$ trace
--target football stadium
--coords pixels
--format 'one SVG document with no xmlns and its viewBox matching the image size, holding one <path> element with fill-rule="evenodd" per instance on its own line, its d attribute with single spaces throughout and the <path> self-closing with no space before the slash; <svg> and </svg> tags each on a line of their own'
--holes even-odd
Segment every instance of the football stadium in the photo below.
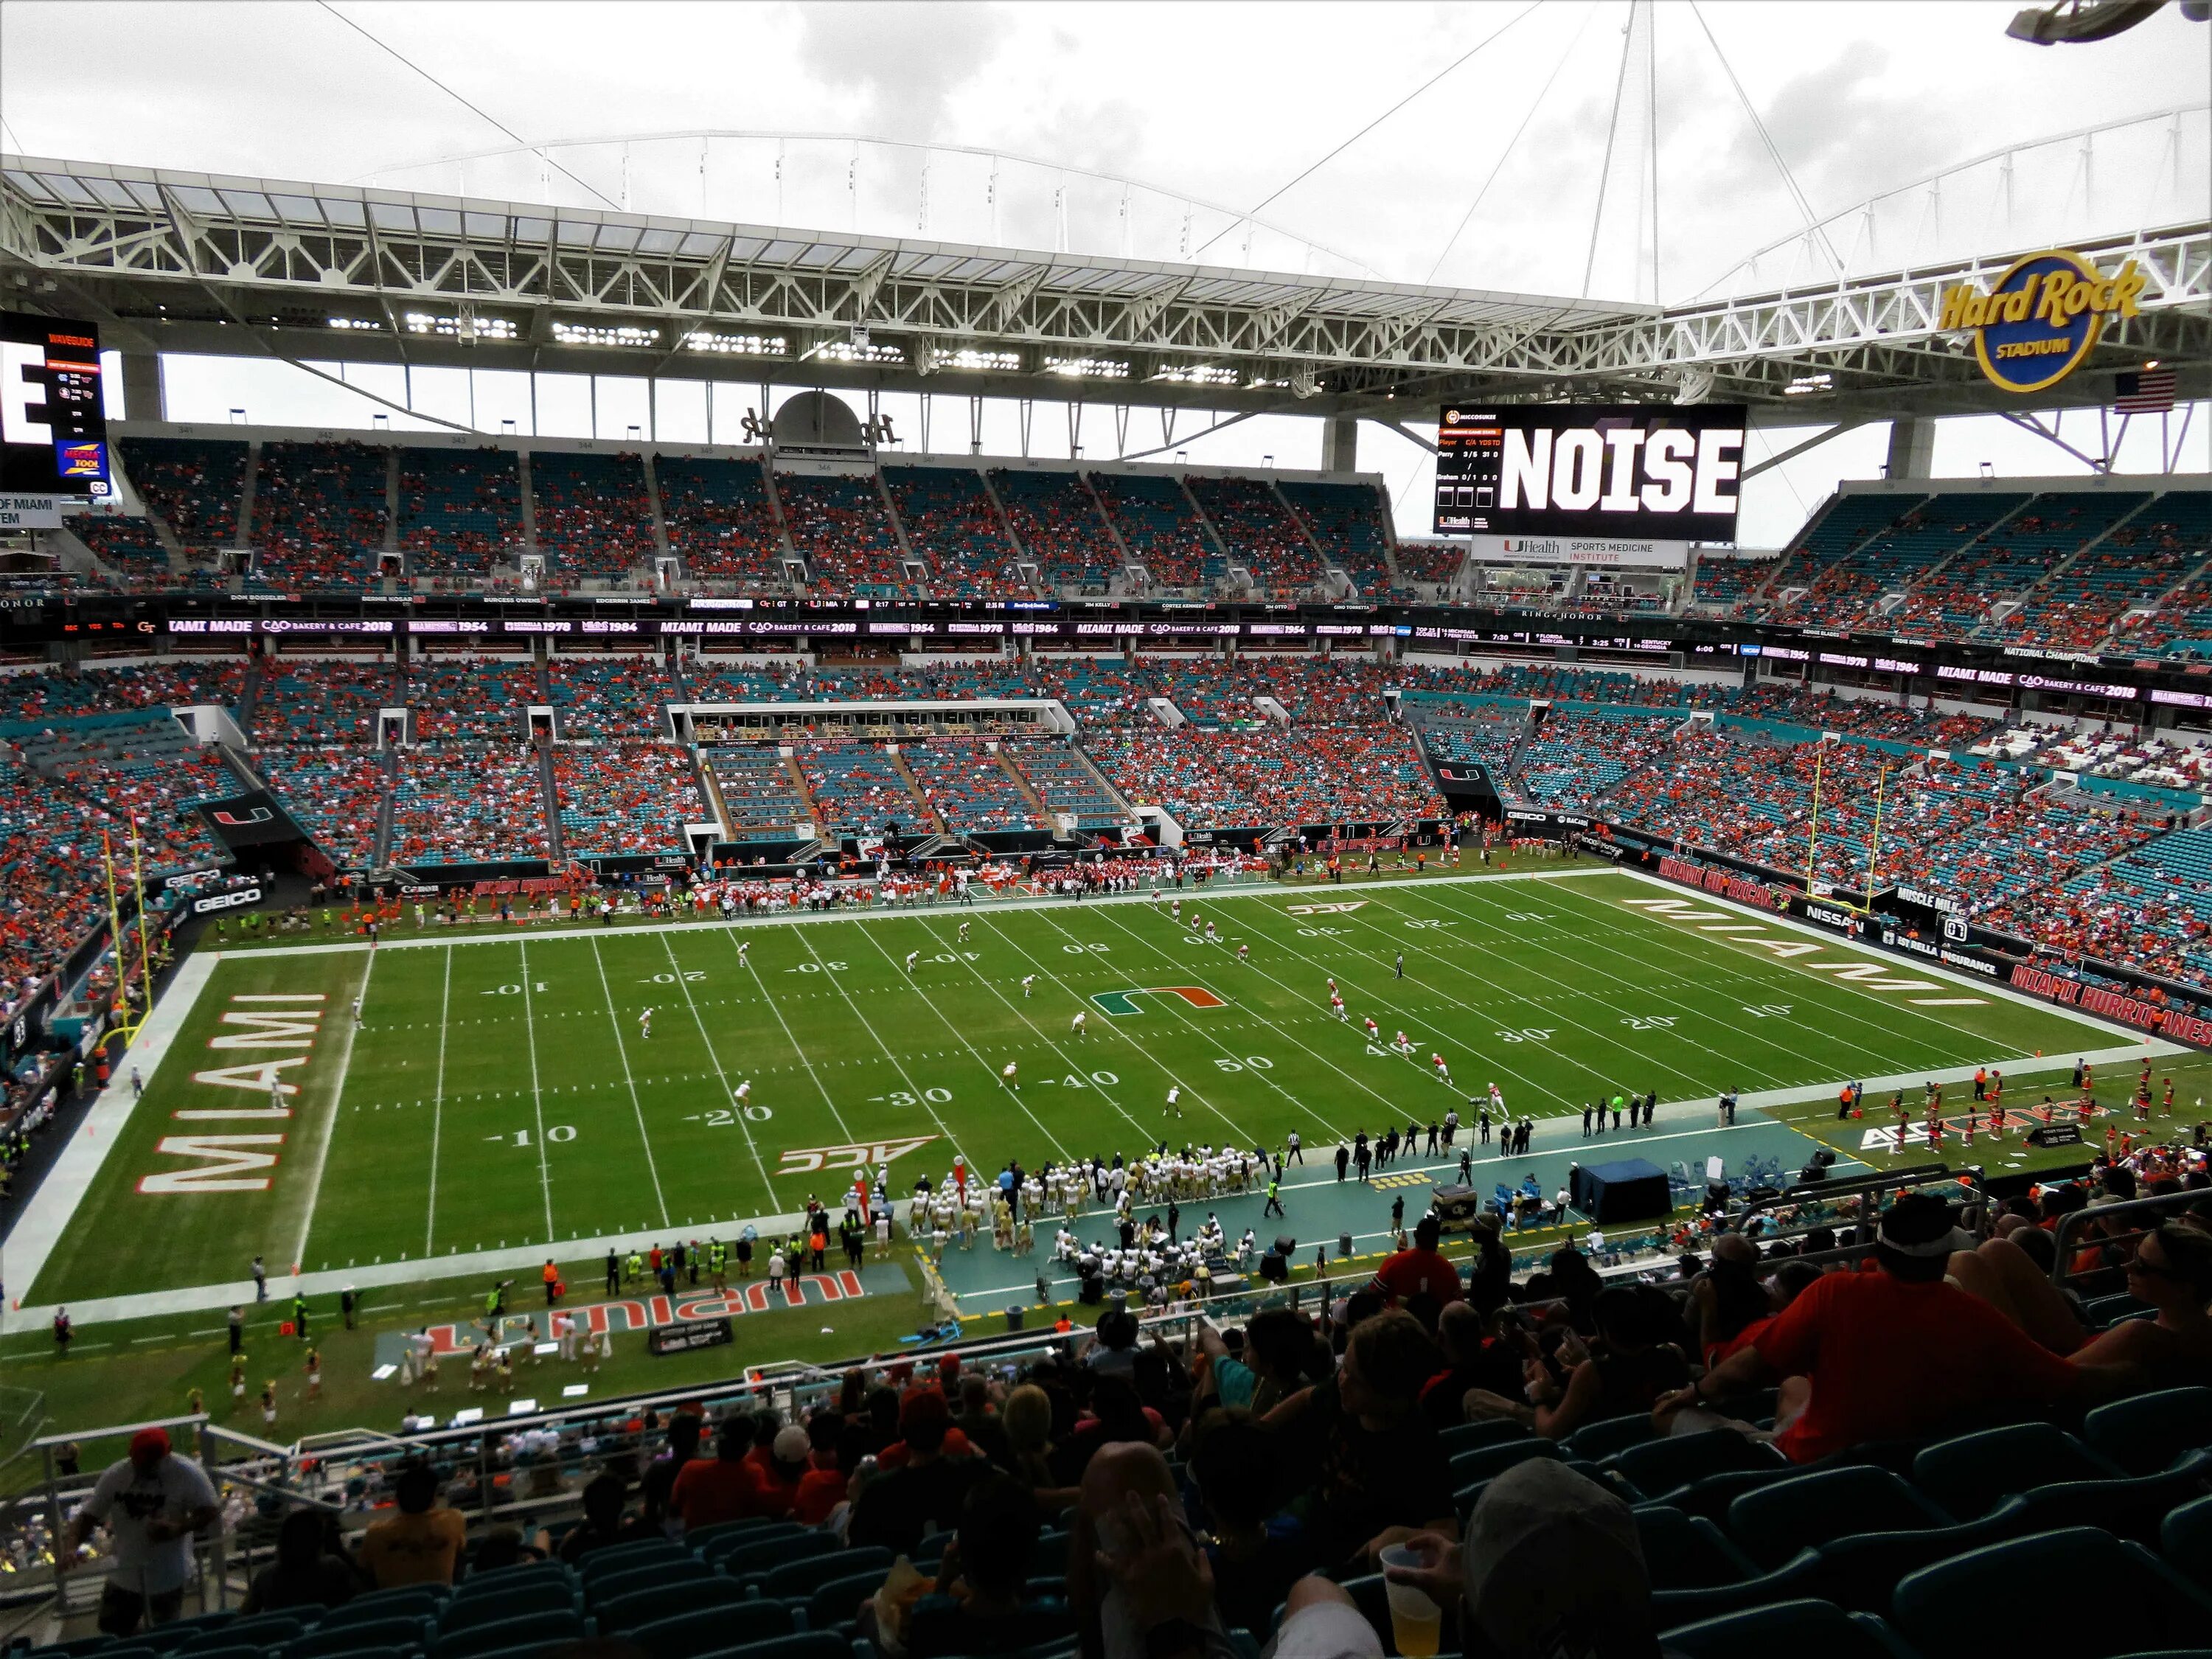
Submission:
<svg viewBox="0 0 2212 1659">
<path fill-rule="evenodd" d="M 2088 1659 L 2212 1652 L 2212 29 L 2202 0 L 1866 7 L 1630 0 L 1333 7 L 1093 5 L 3 4 L 0 36 L 0 1644 L 10 1659 L 1696 1659 L 1752 1651 L 1914 1659 L 2030 1642 Z"/>
</svg>

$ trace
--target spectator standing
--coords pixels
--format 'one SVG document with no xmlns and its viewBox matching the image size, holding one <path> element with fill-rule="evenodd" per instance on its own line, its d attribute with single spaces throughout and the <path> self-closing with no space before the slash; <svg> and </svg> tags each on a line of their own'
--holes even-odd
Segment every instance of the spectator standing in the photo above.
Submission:
<svg viewBox="0 0 2212 1659">
<path fill-rule="evenodd" d="M 191 1536 L 216 1522 L 219 1514 L 214 1486 L 198 1463 L 173 1454 L 166 1431 L 149 1427 L 132 1436 L 127 1455 L 104 1470 L 89 1496 L 69 1523 L 57 1556 L 57 1572 L 70 1571 L 91 1528 L 100 1523 L 109 1527 L 115 1563 L 101 1594 L 97 1628 L 110 1636 L 128 1637 L 143 1622 L 154 1626 L 174 1620 L 180 1613 L 185 1585 L 191 1574 Z"/>
</svg>

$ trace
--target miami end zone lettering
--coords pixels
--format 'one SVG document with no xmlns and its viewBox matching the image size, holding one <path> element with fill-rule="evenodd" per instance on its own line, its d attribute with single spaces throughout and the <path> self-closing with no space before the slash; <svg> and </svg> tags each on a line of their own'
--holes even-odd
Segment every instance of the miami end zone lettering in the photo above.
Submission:
<svg viewBox="0 0 2212 1659">
<path fill-rule="evenodd" d="M 238 994 L 230 999 L 207 1046 L 216 1053 L 241 1052 L 254 1056 L 194 1072 L 190 1103 L 169 1114 L 179 1122 L 251 1123 L 258 1126 L 252 1133 L 191 1133 L 163 1136 L 154 1146 L 155 1155 L 190 1160 L 186 1166 L 149 1172 L 137 1183 L 136 1191 L 150 1196 L 267 1191 L 286 1136 L 280 1125 L 289 1121 L 301 1085 L 290 1073 L 307 1065 L 327 1000 L 323 994 Z M 201 1095 L 201 1090 L 236 1091 L 231 1095 Z"/>
</svg>

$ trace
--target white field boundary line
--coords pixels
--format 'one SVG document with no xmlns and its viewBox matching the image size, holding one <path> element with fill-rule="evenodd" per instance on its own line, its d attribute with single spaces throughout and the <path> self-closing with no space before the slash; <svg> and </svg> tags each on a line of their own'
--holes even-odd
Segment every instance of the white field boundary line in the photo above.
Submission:
<svg viewBox="0 0 2212 1659">
<path fill-rule="evenodd" d="M 1825 1084 L 1742 1092 L 1740 1106 L 1751 1115 L 1731 1126 L 1716 1126 L 1712 1097 L 1663 1102 L 1655 1109 L 1659 1134 L 1626 1131 L 1586 1141 L 1571 1133 L 1580 1123 L 1577 1111 L 1536 1116 L 1539 1138 L 1526 1158 L 1539 1159 L 1571 1154 L 1575 1158 L 1673 1139 L 1719 1138 L 1753 1128 L 1785 1129 L 1822 1146 L 1819 1120 L 1790 1120 L 1764 1115 L 1774 1108 L 1834 1102 L 1833 1087 Z M 361 1265 L 298 1275 L 285 1286 L 312 1297 L 334 1296 L 349 1283 L 358 1290 L 503 1276 L 542 1265 L 543 1246 L 520 1247 Z M 216 1310 L 252 1297 L 249 1283 L 205 1285 L 89 1299 L 70 1305 L 77 1326 Z M 569 1241 L 559 1246 L 563 1259 L 573 1262 L 667 1243 L 665 1228 Z M 1974 1066 L 1964 1065 L 1863 1079 L 1869 1096 L 1932 1080 L 1946 1085 L 1972 1081 Z M 750 1224 L 766 1239 L 798 1231 L 805 1217 L 791 1214 L 714 1224 L 700 1231 L 735 1236 Z M 1302 1188 L 1334 1184 L 1333 1147 L 1316 1146 L 1304 1177 L 1283 1183 L 1287 1196 Z M 2017 1061 L 2007 1070 L 2008 1080 L 2070 1069 L 2071 1055 Z M 2083 1051 L 2082 1057 L 2100 1067 L 2142 1056 L 2140 1042 L 2124 1047 Z M 6 1329 L 43 1328 L 55 1311 L 52 1304 L 20 1310 Z M 1492 1145 L 1472 1142 L 1474 1171 L 1518 1162 L 1499 1159 Z M 1456 1164 L 1408 1158 L 1404 1170 L 1456 1171 Z M 1263 1198 L 1264 1193 L 1224 1195 L 1221 1202 Z M 1088 1207 L 1082 1216 L 1106 1213 Z"/>
<path fill-rule="evenodd" d="M 1750 918 L 1794 932 L 1837 950 L 1880 965 L 1905 967 L 2050 1015 L 2131 1039 L 2130 1052 L 2136 1055 L 2179 1055 L 2201 1052 L 2079 1009 L 2049 1002 L 2018 991 L 1997 979 L 1978 979 L 1914 955 L 1893 953 L 1850 942 L 1793 918 L 1774 913 L 1764 913 L 1718 895 L 1705 894 L 1642 871 L 1618 871 L 1674 897 L 1691 896 L 1698 904 L 1723 907 Z"/>
<path fill-rule="evenodd" d="M 0 1265 L 6 1280 L 26 1291 L 36 1282 L 57 1245 L 69 1237 L 69 1224 L 92 1188 L 112 1147 L 118 1141 L 137 1104 L 128 1079 L 131 1069 L 137 1069 L 143 1083 L 150 1084 L 213 976 L 214 958 L 204 963 L 196 954 L 182 963 L 112 1073 L 110 1083 L 91 1106 L 83 1122 L 16 1217 L 15 1224 L 0 1242 Z M 25 1327 L 0 1307 L 0 1333 Z M 48 1310 L 40 1323 L 52 1319 Z"/>
<path fill-rule="evenodd" d="M 981 901 L 971 908 L 949 899 L 938 905 L 840 907 L 832 910 L 648 923 L 618 922 L 614 926 L 527 924 L 509 932 L 474 933 L 444 938 L 382 939 L 375 949 L 390 951 L 513 943 L 518 939 L 543 943 L 580 938 L 630 936 L 721 929 L 735 932 L 896 917 L 926 917 L 940 909 L 978 916 L 1013 911 L 1150 902 L 1151 889 L 1142 887 L 1131 892 L 1090 896 L 1079 901 L 1057 896 Z M 1255 882 L 1216 888 L 1207 885 L 1160 889 L 1160 900 L 1215 905 L 1230 901 L 1261 898 L 1327 903 L 1338 893 L 1491 883 L 1553 882 L 1626 873 L 1604 864 L 1560 870 L 1419 877 L 1298 887 Z M 194 953 L 220 960 L 368 951 L 367 942 L 349 939 Z"/>
</svg>

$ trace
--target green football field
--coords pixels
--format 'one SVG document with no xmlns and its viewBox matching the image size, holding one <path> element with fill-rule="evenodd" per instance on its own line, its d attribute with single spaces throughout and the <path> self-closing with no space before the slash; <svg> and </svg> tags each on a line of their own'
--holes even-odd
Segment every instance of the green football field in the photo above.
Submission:
<svg viewBox="0 0 2212 1659">
<path fill-rule="evenodd" d="M 574 1262 L 605 1239 L 695 1237 L 836 1199 L 857 1162 L 890 1161 L 894 1194 L 946 1171 L 957 1150 L 975 1170 L 1177 1142 L 1279 1146 L 1291 1130 L 1322 1152 L 1358 1129 L 1437 1117 L 1494 1081 L 1557 1152 L 1589 1097 L 1632 1091 L 1709 1109 L 1719 1091 L 1814 1090 L 1988 1062 L 2015 1071 L 2014 1099 L 2065 1079 L 2029 1066 L 2126 1046 L 2117 1031 L 1635 878 L 1604 872 L 1182 896 L 1221 936 L 1212 943 L 1172 920 L 1164 900 L 934 908 L 817 920 L 555 930 L 362 949 L 351 944 L 235 952 L 216 961 L 31 1283 L 15 1293 L 30 1305 L 240 1283 L 255 1254 L 283 1276 L 440 1261 L 507 1250 L 519 1273 L 547 1255 Z M 1765 1112 L 1856 1158 L 1864 1131 L 1810 1096 Z M 1340 1023 L 1326 1001 L 1334 975 L 1351 1016 Z M 1430 1053 L 1446 1056 L 1454 1087 L 1431 1074 Z M 1184 1117 L 1167 1117 L 1166 1092 L 1180 1085 Z M 1387 1044 L 1403 1028 L 1413 1058 Z"/>
</svg>

